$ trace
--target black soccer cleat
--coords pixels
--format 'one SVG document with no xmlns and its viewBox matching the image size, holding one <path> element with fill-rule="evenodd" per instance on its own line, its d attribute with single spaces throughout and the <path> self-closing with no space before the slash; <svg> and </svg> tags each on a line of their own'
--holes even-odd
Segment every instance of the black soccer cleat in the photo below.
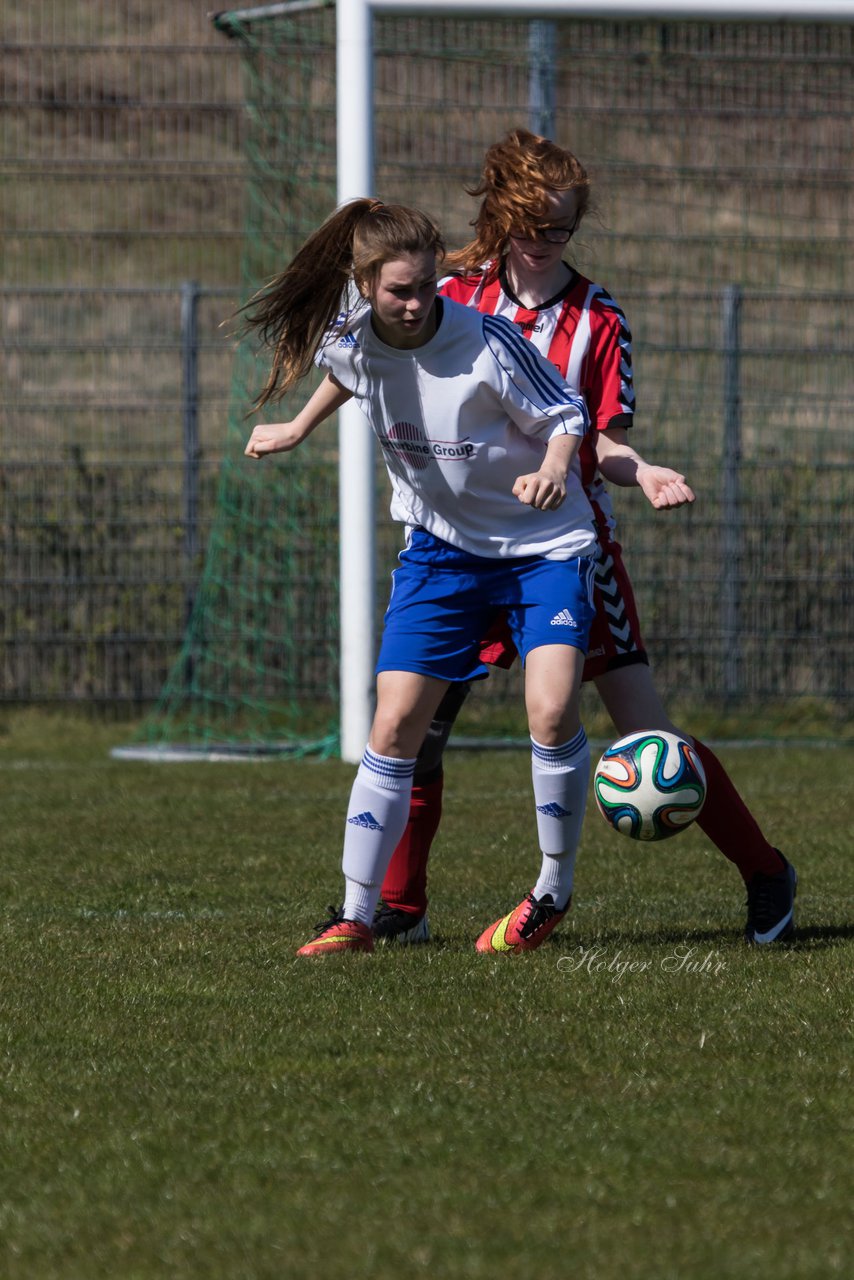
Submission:
<svg viewBox="0 0 854 1280">
<path fill-rule="evenodd" d="M 756 873 L 747 886 L 747 920 L 745 928 L 745 941 L 751 945 L 762 945 L 790 941 L 794 935 L 794 900 L 797 890 L 797 875 L 794 867 L 780 854 L 785 866 L 781 872 L 771 875 Z"/>
<path fill-rule="evenodd" d="M 372 923 L 372 934 L 376 942 L 406 945 L 426 943 L 430 938 L 430 930 L 426 912 L 419 915 L 387 904 L 380 899 Z"/>
</svg>

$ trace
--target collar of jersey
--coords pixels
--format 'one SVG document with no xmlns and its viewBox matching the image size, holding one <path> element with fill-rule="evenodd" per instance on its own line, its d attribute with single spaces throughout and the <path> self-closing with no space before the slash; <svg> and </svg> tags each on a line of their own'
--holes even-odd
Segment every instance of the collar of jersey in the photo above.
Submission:
<svg viewBox="0 0 854 1280">
<path fill-rule="evenodd" d="M 566 262 L 571 273 L 565 286 L 552 297 L 535 307 L 528 307 L 515 295 L 509 283 L 506 268 L 506 259 L 502 259 L 499 266 L 498 277 L 501 288 L 508 298 L 523 310 L 536 312 L 550 309 L 565 298 L 575 287 L 579 279 L 579 273 Z"/>
</svg>

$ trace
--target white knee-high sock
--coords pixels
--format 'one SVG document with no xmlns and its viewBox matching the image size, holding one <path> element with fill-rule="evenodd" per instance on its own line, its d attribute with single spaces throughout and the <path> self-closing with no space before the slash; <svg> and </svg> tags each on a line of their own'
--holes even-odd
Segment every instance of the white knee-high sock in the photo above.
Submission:
<svg viewBox="0 0 854 1280">
<path fill-rule="evenodd" d="M 576 852 L 580 837 L 586 804 L 590 767 L 590 750 L 583 727 L 569 742 L 556 747 L 544 747 L 532 738 L 532 776 L 537 815 L 538 834 L 542 857 L 540 875 L 533 892 L 538 899 L 547 892 L 558 907 L 563 908 L 572 893 Z"/>
<path fill-rule="evenodd" d="M 370 925 L 377 904 L 384 875 L 392 855 L 404 831 L 408 818 L 415 759 L 394 759 L 378 755 L 366 747 L 351 792 L 347 815 L 342 865 L 346 882 L 343 916 Z"/>
</svg>

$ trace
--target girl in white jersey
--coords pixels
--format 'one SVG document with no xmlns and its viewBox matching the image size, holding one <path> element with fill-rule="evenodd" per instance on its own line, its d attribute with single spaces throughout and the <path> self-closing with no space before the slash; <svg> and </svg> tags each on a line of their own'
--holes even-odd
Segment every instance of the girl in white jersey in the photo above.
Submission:
<svg viewBox="0 0 854 1280">
<path fill-rule="evenodd" d="M 614 517 L 603 477 L 618 485 L 638 485 L 655 508 L 677 507 L 694 498 L 682 475 L 667 468 L 649 466 L 628 443 L 635 407 L 632 376 L 631 335 L 624 313 L 606 290 L 582 276 L 564 260 L 565 248 L 589 208 L 590 179 L 575 155 L 552 142 L 520 128 L 487 150 L 480 182 L 471 194 L 481 196 L 473 242 L 446 260 L 460 273 L 441 283 L 443 293 L 487 314 L 505 317 L 585 395 L 591 426 L 579 452 L 583 483 L 594 510 L 601 549 L 594 594 L 596 612 L 583 679 L 593 680 L 620 736 L 636 730 L 674 729 L 655 687 L 642 639 L 631 585 L 614 532 Z M 708 795 L 697 823 L 740 872 L 747 889 L 746 941 L 762 945 L 792 936 L 795 871 L 765 837 L 715 754 L 701 741 L 693 739 L 707 775 Z M 468 689 L 455 684 L 444 699 L 418 757 L 410 821 L 388 870 L 374 927 L 379 938 L 426 941 L 426 867 L 441 811 L 443 747 Z M 509 666 L 514 649 L 498 631 L 482 654 L 487 661 Z"/>
<path fill-rule="evenodd" d="M 245 451 L 253 459 L 292 449 L 351 395 L 356 398 L 378 437 L 393 487 L 392 514 L 407 526 L 407 541 L 394 577 L 377 667 L 377 710 L 348 805 L 343 856 L 345 903 L 296 954 L 313 957 L 373 949 L 372 924 L 384 872 L 407 822 L 416 755 L 447 688 L 487 674 L 479 656 L 480 640 L 497 617 L 503 617 L 525 665 L 534 795 L 541 852 L 539 877 L 522 903 L 485 929 L 476 946 L 483 951 L 521 951 L 537 948 L 568 910 L 589 774 L 589 749 L 579 717 L 578 696 L 592 613 L 592 582 L 597 546 L 592 511 L 583 491 L 576 456 L 588 422 L 583 400 L 507 321 L 437 296 L 436 260 L 444 250 L 432 220 L 416 210 L 359 199 L 338 210 L 306 243 L 290 265 L 250 306 L 248 319 L 274 351 L 271 373 L 255 407 L 277 399 L 316 362 L 327 371 L 320 388 L 293 422 L 256 426 Z"/>
</svg>

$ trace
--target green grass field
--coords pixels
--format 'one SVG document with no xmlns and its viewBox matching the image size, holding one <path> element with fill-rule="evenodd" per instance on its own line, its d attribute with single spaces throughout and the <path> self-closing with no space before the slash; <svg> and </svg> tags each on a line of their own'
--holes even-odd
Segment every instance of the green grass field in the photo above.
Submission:
<svg viewBox="0 0 854 1280">
<path fill-rule="evenodd" d="M 610 833 L 595 811 L 587 816 L 572 917 L 538 953 L 495 961 L 472 951 L 478 931 L 527 891 L 537 865 L 525 753 L 453 753 L 432 882 L 430 947 L 313 963 L 292 956 L 339 891 L 339 841 L 352 768 L 337 762 L 153 765 L 110 760 L 107 750 L 128 731 L 23 711 L 0 719 L 2 839 L 0 1274 L 8 1280 L 349 1276 L 467 1278 L 518 1276 L 651 1280 L 849 1276 L 852 1272 L 852 901 L 850 749 L 720 749 L 743 792 L 801 873 L 798 944 L 757 954 L 740 945 L 744 895 L 736 872 L 693 830 L 658 848 L 640 848 Z"/>
</svg>

